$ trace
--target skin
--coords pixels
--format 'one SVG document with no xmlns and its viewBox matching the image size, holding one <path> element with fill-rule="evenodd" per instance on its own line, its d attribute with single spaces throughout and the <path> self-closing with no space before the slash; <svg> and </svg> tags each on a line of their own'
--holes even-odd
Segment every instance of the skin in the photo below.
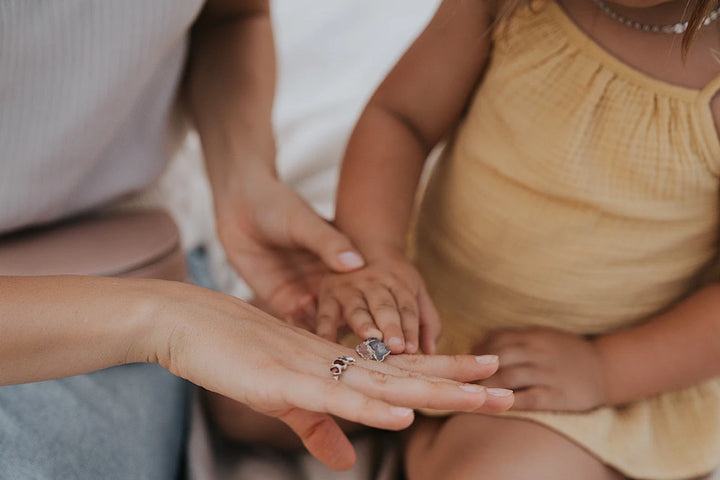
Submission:
<svg viewBox="0 0 720 480">
<path fill-rule="evenodd" d="M 189 285 L 168 281 L 66 276 L 29 277 L 0 276 L 0 386 L 76 375 L 126 363 L 153 362 L 190 381 L 280 420 L 296 433 L 308 449 L 331 468 L 348 469 L 355 461 L 354 451 L 330 414 L 379 428 L 402 429 L 414 421 L 411 408 L 430 407 L 482 412 L 505 411 L 512 403 L 512 395 L 490 398 L 486 389 L 465 383 L 483 379 L 497 369 L 497 362 L 481 363 L 472 356 L 394 359 L 394 366 L 362 361 L 343 374 L 341 381 L 334 381 L 329 372 L 330 361 L 351 351 L 297 328 L 235 298 Z M 274 146 L 270 124 L 274 79 L 274 53 L 267 0 L 209 1 L 193 33 L 191 59 L 187 74 L 186 99 L 202 139 L 213 190 L 220 235 L 232 261 L 272 310 L 292 319 L 306 316 L 315 292 L 309 272 L 348 271 L 363 265 L 363 260 L 347 238 L 314 213 L 295 193 L 279 182 L 274 170 Z"/>
<path fill-rule="evenodd" d="M 349 274 L 328 274 L 322 282 L 317 331 L 331 339 L 339 325 L 346 324 L 362 338 L 380 331 L 385 339 L 402 338 L 395 351 L 414 351 L 418 343 L 425 351 L 432 351 L 438 328 L 424 288 L 404 256 L 405 240 L 419 176 L 430 150 L 452 131 L 477 84 L 490 52 L 489 36 L 477 34 L 490 30 L 496 6 L 484 1 L 445 0 L 429 25 L 378 88 L 361 117 L 350 140 L 341 173 L 336 223 L 363 253 L 368 266 Z M 476 346 L 476 352 L 500 354 L 500 369 L 486 384 L 517 390 L 515 408 L 530 410 L 583 411 L 604 405 L 620 405 L 662 392 L 687 387 L 720 374 L 720 356 L 716 339 L 720 329 L 720 285 L 709 285 L 646 323 L 592 339 L 549 329 L 498 331 Z M 585 478 L 589 479 L 622 478 L 579 447 L 546 428 L 525 421 L 457 416 L 446 421 L 430 420 L 420 424 L 410 438 L 406 459 L 409 479 L 437 478 L 453 471 L 451 478 Z M 577 25 L 609 52 L 631 66 L 665 82 L 700 89 L 720 75 L 720 66 L 712 55 L 720 41 L 717 27 L 702 29 L 687 56 L 683 58 L 679 38 L 629 29 L 601 13 L 591 2 L 558 1 Z M 671 24 L 681 19 L 686 3 L 677 1 L 620 1 L 610 4 L 620 14 L 643 23 Z M 715 97 L 709 108 L 720 125 L 720 105 Z M 415 306 L 408 306 L 407 298 L 415 298 Z"/>
</svg>

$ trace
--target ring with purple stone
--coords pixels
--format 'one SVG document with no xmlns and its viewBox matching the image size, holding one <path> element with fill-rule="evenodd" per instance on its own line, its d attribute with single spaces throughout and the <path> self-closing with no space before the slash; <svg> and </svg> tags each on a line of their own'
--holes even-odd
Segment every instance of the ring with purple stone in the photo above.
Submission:
<svg viewBox="0 0 720 480">
<path fill-rule="evenodd" d="M 330 371 L 335 381 L 338 381 L 343 372 L 348 368 L 348 366 L 356 364 L 355 358 L 351 356 L 341 356 L 334 359 L 331 365 Z"/>
<path fill-rule="evenodd" d="M 390 354 L 390 350 L 386 344 L 377 338 L 368 338 L 360 344 L 355 347 L 356 352 L 364 359 L 377 361 L 381 362 Z"/>
</svg>

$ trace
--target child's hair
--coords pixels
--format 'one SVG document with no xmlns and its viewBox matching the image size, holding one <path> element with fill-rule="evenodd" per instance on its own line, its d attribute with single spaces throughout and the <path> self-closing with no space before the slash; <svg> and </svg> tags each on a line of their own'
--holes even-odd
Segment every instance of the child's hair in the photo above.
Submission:
<svg viewBox="0 0 720 480">
<path fill-rule="evenodd" d="M 682 45 L 683 54 L 687 53 L 695 37 L 702 26 L 705 19 L 717 4 L 717 0 L 687 0 L 685 12 L 681 21 L 688 21 L 688 27 L 683 36 Z M 523 5 L 531 3 L 531 0 L 502 0 L 501 5 L 500 18 L 510 15 L 514 10 Z"/>
</svg>

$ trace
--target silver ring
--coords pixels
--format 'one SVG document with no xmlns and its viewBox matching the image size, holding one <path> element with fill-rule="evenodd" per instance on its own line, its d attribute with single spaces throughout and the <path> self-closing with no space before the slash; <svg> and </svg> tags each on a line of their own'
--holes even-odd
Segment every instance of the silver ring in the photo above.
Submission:
<svg viewBox="0 0 720 480">
<path fill-rule="evenodd" d="M 351 365 L 354 365 L 356 362 L 355 358 L 351 356 L 339 356 L 331 363 L 330 371 L 335 381 L 338 381 L 343 372 Z"/>
<path fill-rule="evenodd" d="M 386 344 L 377 338 L 368 338 L 360 344 L 355 347 L 356 352 L 364 359 L 381 362 L 390 354 L 390 350 Z"/>
</svg>

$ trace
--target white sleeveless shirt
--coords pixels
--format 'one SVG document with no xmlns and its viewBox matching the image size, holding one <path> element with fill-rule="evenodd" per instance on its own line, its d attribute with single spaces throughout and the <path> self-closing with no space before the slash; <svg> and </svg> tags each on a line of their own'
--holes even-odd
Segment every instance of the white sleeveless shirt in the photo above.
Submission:
<svg viewBox="0 0 720 480">
<path fill-rule="evenodd" d="M 200 10 L 203 0 L 68 0 L 51 1 L 0 0 L 0 233 L 57 219 L 95 207 L 148 185 L 160 174 L 170 153 L 171 115 L 184 62 L 188 29 Z"/>
</svg>

